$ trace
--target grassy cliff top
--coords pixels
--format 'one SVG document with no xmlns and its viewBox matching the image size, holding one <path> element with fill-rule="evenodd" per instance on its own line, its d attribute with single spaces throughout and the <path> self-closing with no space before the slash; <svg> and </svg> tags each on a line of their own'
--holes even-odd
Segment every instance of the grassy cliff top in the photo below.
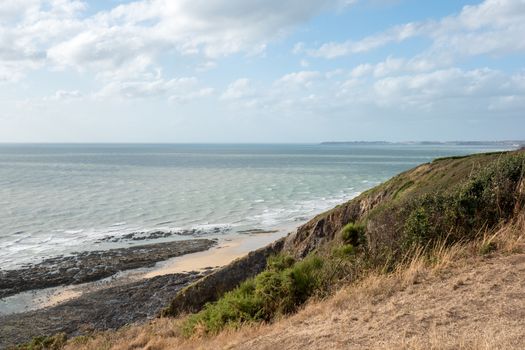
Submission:
<svg viewBox="0 0 525 350">
<path fill-rule="evenodd" d="M 304 256 L 336 238 L 337 234 L 349 223 L 359 223 L 366 226 L 368 241 L 372 246 L 382 245 L 385 240 L 400 243 L 405 233 L 407 221 L 411 216 L 416 218 L 418 212 L 421 219 L 429 219 L 427 226 L 434 225 L 444 236 L 461 228 L 463 236 L 468 231 L 478 230 L 481 226 L 491 226 L 513 214 L 514 206 L 523 201 L 523 177 L 525 157 L 525 150 L 476 154 L 468 156 L 440 158 L 413 168 L 398 175 L 351 200 L 317 216 L 298 229 L 297 234 L 289 238 L 285 244 L 285 250 L 298 257 Z M 467 222 L 461 221 L 468 218 Z"/>
</svg>

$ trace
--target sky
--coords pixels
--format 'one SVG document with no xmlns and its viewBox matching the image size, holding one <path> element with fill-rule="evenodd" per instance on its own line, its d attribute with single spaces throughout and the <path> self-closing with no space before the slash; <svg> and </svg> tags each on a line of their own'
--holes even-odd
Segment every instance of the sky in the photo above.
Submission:
<svg viewBox="0 0 525 350">
<path fill-rule="evenodd" d="M 525 0 L 460 1 L 456 0 L 151 0 L 131 1 L 106 0 L 0 0 L 0 142 L 200 142 L 280 143 L 362 140 L 412 141 L 425 140 L 525 140 Z"/>
</svg>

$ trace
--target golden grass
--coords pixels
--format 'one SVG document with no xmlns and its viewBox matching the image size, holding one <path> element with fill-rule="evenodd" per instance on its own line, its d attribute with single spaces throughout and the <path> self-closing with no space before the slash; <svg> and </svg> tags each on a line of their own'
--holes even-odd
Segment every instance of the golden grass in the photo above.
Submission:
<svg viewBox="0 0 525 350">
<path fill-rule="evenodd" d="M 429 254 L 420 249 L 413 252 L 391 273 L 386 274 L 378 269 L 359 281 L 344 287 L 326 300 L 311 301 L 296 314 L 267 325 L 248 325 L 238 330 L 226 330 L 216 336 L 184 339 L 178 330 L 185 317 L 156 319 L 144 325 L 131 325 L 116 331 L 100 332 L 88 337 L 81 337 L 70 340 L 64 349 L 71 350 L 130 350 L 134 349 L 153 350 L 178 349 L 256 349 L 279 348 L 278 344 L 291 349 L 306 349 L 301 337 L 321 337 L 332 332 L 344 338 L 345 328 L 339 329 L 340 318 L 351 325 L 356 316 L 363 325 L 358 330 L 364 334 L 370 331 L 373 348 L 382 349 L 482 349 L 525 348 L 525 343 L 514 346 L 509 339 L 518 339 L 521 334 L 513 334 L 524 328 L 509 327 L 504 333 L 498 328 L 497 317 L 491 325 L 473 332 L 467 327 L 458 333 L 451 334 L 438 327 L 439 323 L 429 325 L 425 332 L 416 329 L 414 333 L 390 335 L 385 329 L 385 338 L 374 340 L 373 335 L 378 333 L 371 328 L 381 325 L 382 314 L 374 314 L 375 309 L 381 310 L 399 296 L 400 305 L 410 304 L 410 293 L 418 294 L 418 288 L 427 288 L 426 294 L 432 292 L 432 283 L 441 283 L 441 288 L 451 288 L 450 297 L 454 298 L 456 289 L 462 287 L 472 276 L 468 274 L 472 266 L 481 266 L 487 259 L 523 253 L 525 237 L 525 213 L 522 212 L 511 222 L 483 235 L 483 239 L 473 242 L 450 245 L 436 244 Z M 487 245 L 493 245 L 496 251 L 480 253 Z M 399 316 L 401 320 L 414 318 L 410 313 Z M 361 347 L 358 341 L 352 348 L 371 348 L 367 346 Z M 314 341 L 306 348 L 317 348 Z M 466 314 L 467 321 L 458 318 L 455 322 L 469 322 Z M 356 315 L 351 317 L 352 309 L 356 309 Z M 395 307 L 384 312 L 395 312 Z M 435 312 L 445 312 L 436 308 Z"/>
</svg>

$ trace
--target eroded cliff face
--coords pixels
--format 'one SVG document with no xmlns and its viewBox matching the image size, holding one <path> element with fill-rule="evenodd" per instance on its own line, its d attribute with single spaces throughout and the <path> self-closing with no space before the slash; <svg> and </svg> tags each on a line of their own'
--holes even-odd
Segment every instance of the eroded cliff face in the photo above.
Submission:
<svg viewBox="0 0 525 350">
<path fill-rule="evenodd" d="M 269 256 L 277 254 L 283 249 L 284 238 L 282 238 L 264 247 L 251 252 L 245 256 L 235 260 L 229 264 L 213 272 L 185 288 L 178 293 L 167 308 L 161 312 L 161 316 L 175 316 L 182 313 L 195 312 L 199 311 L 207 302 L 211 302 L 216 300 L 225 293 L 233 289 L 246 279 L 253 277 L 264 270 L 267 264 L 267 260 Z"/>
<path fill-rule="evenodd" d="M 303 258 L 309 253 L 323 246 L 334 239 L 337 234 L 347 223 L 358 221 L 364 217 L 374 208 L 381 203 L 391 197 L 390 191 L 386 190 L 371 192 L 366 192 L 354 199 L 317 216 L 305 224 L 298 228 L 296 233 L 289 235 L 285 240 L 283 250 L 297 258 Z"/>
</svg>

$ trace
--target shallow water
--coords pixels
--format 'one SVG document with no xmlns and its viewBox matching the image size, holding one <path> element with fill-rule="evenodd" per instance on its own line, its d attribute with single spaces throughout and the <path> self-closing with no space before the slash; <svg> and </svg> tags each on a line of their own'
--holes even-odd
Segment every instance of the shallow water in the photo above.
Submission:
<svg viewBox="0 0 525 350">
<path fill-rule="evenodd" d="M 12 268 L 47 257 L 83 250 L 112 248 L 132 244 L 145 244 L 147 240 L 136 241 L 98 242 L 110 236 L 118 237 L 131 232 L 162 231 L 176 233 L 164 240 L 184 239 L 183 230 L 194 230 L 192 235 L 214 237 L 254 228 L 269 229 L 298 225 L 315 214 L 342 202 L 404 170 L 439 157 L 489 151 L 491 147 L 416 145 L 194 145 L 127 145 L 121 144 L 99 145 L 13 145 L 3 144 L 0 148 L 0 268 Z"/>
</svg>

